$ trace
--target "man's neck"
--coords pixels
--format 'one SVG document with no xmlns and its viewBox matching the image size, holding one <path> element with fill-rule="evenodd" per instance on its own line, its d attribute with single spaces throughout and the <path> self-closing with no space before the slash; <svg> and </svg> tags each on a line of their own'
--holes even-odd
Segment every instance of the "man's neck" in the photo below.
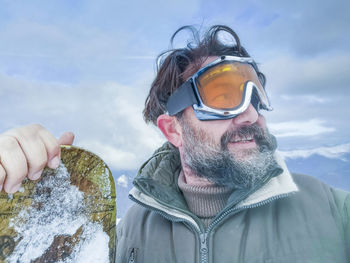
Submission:
<svg viewBox="0 0 350 263">
<path fill-rule="evenodd" d="M 214 185 L 214 184 L 215 183 L 211 182 L 205 178 L 201 177 L 194 173 L 193 172 L 190 168 L 185 165 L 182 165 L 182 170 L 184 174 L 185 183 L 191 186 L 210 187 Z"/>
</svg>

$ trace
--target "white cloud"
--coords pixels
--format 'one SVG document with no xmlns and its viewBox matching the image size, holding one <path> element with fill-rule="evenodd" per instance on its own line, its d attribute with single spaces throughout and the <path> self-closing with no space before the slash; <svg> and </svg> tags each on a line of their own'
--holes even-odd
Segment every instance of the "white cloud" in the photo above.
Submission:
<svg viewBox="0 0 350 263">
<path fill-rule="evenodd" d="M 284 137 L 305 136 L 313 136 L 325 133 L 334 132 L 335 128 L 325 126 L 325 121 L 317 119 L 314 119 L 306 121 L 292 121 L 276 123 L 269 123 L 269 127 L 272 133 L 277 137 Z"/>
<path fill-rule="evenodd" d="M 271 113 L 275 120 L 270 129 L 279 137 L 303 136 L 306 141 L 312 136 L 325 135 L 337 130 L 334 139 L 340 141 L 347 137 L 349 105 L 346 100 L 350 95 L 348 70 L 350 62 L 347 12 L 350 1 L 341 0 L 336 6 L 332 2 L 319 4 L 317 11 L 313 8 L 317 1 L 289 3 L 273 0 L 262 3 L 248 0 L 238 6 L 224 1 L 205 3 L 197 0 L 187 1 L 185 10 L 178 2 L 170 4 L 161 0 L 149 1 L 137 6 L 106 0 L 103 4 L 92 1 L 79 2 L 73 5 L 60 2 L 47 4 L 44 0 L 39 7 L 10 0 L 2 8 L 7 15 L 0 17 L 0 97 L 2 121 L 0 125 L 1 130 L 28 123 L 41 123 L 57 135 L 68 128 L 76 133 L 76 143 L 98 153 L 114 169 L 136 169 L 165 139 L 156 129 L 145 124 L 142 118 L 142 107 L 151 81 L 152 57 L 167 48 L 170 35 L 183 24 L 199 24 L 205 27 L 210 23 L 220 23 L 230 25 L 239 33 L 242 43 L 261 65 L 268 78 L 267 87 L 276 111 Z M 321 28 L 323 34 L 312 34 Z M 334 100 L 339 95 L 344 103 Z M 307 119 L 312 121 L 285 121 Z M 144 12 L 145 7 L 150 7 L 148 12 Z M 326 16 L 330 12 L 337 16 Z M 134 12 L 124 12 L 127 8 Z M 180 9 L 182 16 L 177 16 Z M 162 23 L 166 17 L 167 23 Z M 179 38 L 184 41 L 185 36 Z"/>
<path fill-rule="evenodd" d="M 116 83 L 72 84 L 65 85 L 42 81 L 31 81 L 14 76 L 10 77 L 0 73 L 0 90 L 2 105 L 0 112 L 2 116 L 10 116 L 7 118 L 3 118 L 0 126 L 1 130 L 29 123 L 39 123 L 58 136 L 65 130 L 72 130 L 76 135 L 75 144 L 83 147 L 101 156 L 111 169 L 135 169 L 150 156 L 153 151 L 162 144 L 165 140 L 159 131 L 154 126 L 146 125 L 142 117 L 142 111 L 147 83 L 135 88 L 132 84 L 127 86 Z M 9 117 L 16 115 L 16 119 Z"/>
<path fill-rule="evenodd" d="M 103 144 L 102 142 L 96 141 L 80 141 L 79 145 L 88 150 L 95 153 L 103 159 L 108 165 L 112 169 L 134 169 L 137 158 L 135 153 L 127 151 L 122 150 L 107 144 Z"/>
<path fill-rule="evenodd" d="M 124 175 L 120 175 L 122 176 L 118 177 L 116 181 L 117 185 L 121 186 L 125 188 L 129 187 L 128 186 L 128 178 L 127 176 L 123 174 Z"/>
<path fill-rule="evenodd" d="M 329 54 L 324 54 L 314 57 L 299 57 L 284 53 L 279 53 L 276 55 L 265 61 L 262 67 L 268 78 L 268 90 L 272 89 L 274 93 L 278 92 L 288 96 L 298 96 L 303 99 L 308 99 L 314 102 L 318 101 L 318 97 L 323 99 L 327 96 L 328 100 L 334 96 L 341 94 L 349 94 L 349 84 L 350 78 L 347 70 L 350 66 L 350 53 L 340 52 L 329 57 Z"/>
<path fill-rule="evenodd" d="M 338 158 L 347 161 L 343 158 L 342 158 L 345 154 L 350 153 L 350 143 L 347 144 L 345 144 L 329 147 L 320 147 L 312 149 L 293 150 L 291 151 L 280 151 L 281 155 L 285 158 L 293 159 L 300 158 L 307 158 L 311 156 L 312 155 L 316 154 L 329 158 Z"/>
<path fill-rule="evenodd" d="M 298 103 L 299 105 L 300 101 L 303 101 L 307 103 L 324 103 L 330 101 L 330 99 L 328 98 L 323 97 L 314 95 L 302 95 L 298 96 L 287 94 L 281 95 L 281 97 L 283 100 L 289 101 L 293 101 Z"/>
</svg>

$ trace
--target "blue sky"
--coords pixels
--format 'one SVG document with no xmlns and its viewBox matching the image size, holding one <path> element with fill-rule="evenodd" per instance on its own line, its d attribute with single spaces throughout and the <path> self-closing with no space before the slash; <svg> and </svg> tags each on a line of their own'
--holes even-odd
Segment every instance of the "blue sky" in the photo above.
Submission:
<svg viewBox="0 0 350 263">
<path fill-rule="evenodd" d="M 267 79 L 267 89 L 275 111 L 266 114 L 270 129 L 277 137 L 280 149 L 287 158 L 305 158 L 313 154 L 339 159 L 350 152 L 349 123 L 350 68 L 349 1 L 296 1 L 290 2 L 273 0 L 267 1 L 198 1 L 194 0 L 166 1 L 88 1 L 0 0 L 0 112 L 1 116 L 0 131 L 29 123 L 41 123 L 57 136 L 65 130 L 72 130 L 76 135 L 76 144 L 99 154 L 113 170 L 134 170 L 165 140 L 157 129 L 144 123 L 141 114 L 145 98 L 155 73 L 155 58 L 161 52 L 169 48 L 170 35 L 181 26 L 191 23 L 205 28 L 215 23 L 228 24 L 239 34 L 242 43 L 259 64 Z M 181 37 L 176 45 L 183 45 Z"/>
</svg>

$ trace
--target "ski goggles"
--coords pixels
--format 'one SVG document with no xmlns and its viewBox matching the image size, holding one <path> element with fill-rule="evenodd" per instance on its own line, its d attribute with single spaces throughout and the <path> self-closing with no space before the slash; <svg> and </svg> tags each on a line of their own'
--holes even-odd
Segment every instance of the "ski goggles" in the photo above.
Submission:
<svg viewBox="0 0 350 263">
<path fill-rule="evenodd" d="M 202 68 L 176 90 L 169 98 L 166 106 L 169 115 L 173 116 L 189 106 L 192 106 L 196 115 L 199 120 L 215 120 L 232 118 L 242 113 L 249 107 L 251 102 L 257 111 L 261 109 L 272 110 L 268 97 L 262 84 L 257 74 L 257 68 L 255 62 L 249 57 L 222 56 Z"/>
</svg>

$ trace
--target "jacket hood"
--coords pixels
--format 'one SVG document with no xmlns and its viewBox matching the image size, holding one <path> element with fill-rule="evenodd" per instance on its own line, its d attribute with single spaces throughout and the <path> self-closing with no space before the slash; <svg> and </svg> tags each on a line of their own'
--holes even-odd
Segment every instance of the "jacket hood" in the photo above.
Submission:
<svg viewBox="0 0 350 263">
<path fill-rule="evenodd" d="M 178 187 L 177 182 L 178 177 L 181 170 L 181 163 L 178 149 L 167 142 L 161 147 L 155 151 L 151 158 L 144 163 L 139 170 L 137 175 L 133 182 L 134 186 L 140 191 L 165 205 L 172 204 L 173 207 L 182 210 L 188 210 L 186 202 L 181 192 Z"/>
</svg>

